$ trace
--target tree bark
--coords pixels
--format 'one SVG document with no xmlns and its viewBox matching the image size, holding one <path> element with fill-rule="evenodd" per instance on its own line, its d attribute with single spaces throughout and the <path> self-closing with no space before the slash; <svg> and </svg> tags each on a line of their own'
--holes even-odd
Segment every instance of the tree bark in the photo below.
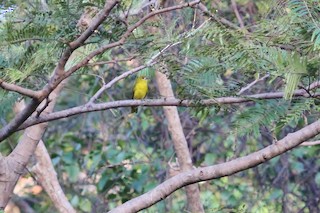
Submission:
<svg viewBox="0 0 320 213">
<path fill-rule="evenodd" d="M 186 139 L 183 130 L 178 112 L 177 107 L 173 106 L 165 106 L 163 107 L 165 114 L 166 118 L 168 122 L 168 128 L 171 135 L 174 147 L 175 152 L 176 152 L 181 171 L 183 172 L 188 171 L 193 169 L 193 166 Z M 200 194 L 198 184 L 193 184 L 185 187 L 187 199 L 187 211 L 189 212 L 200 213 L 204 211 L 200 198 Z M 156 79 L 158 87 L 159 92 L 162 97 L 170 99 L 170 98 L 174 98 L 174 94 L 169 79 L 167 79 L 166 75 L 160 72 L 156 72 Z"/>
<path fill-rule="evenodd" d="M 34 155 L 37 162 L 34 166 L 29 169 L 35 174 L 37 180 L 48 194 L 57 210 L 61 213 L 74 213 L 76 212 L 72 206 L 69 202 L 60 185 L 58 180 L 57 175 L 52 163 L 48 152 L 42 140 L 40 140 L 35 151 Z M 14 112 L 19 113 L 25 107 L 25 103 L 22 101 L 15 105 Z M 64 81 L 62 88 L 65 83 Z M 52 94 L 51 97 L 52 99 Z"/>
<path fill-rule="evenodd" d="M 21 174 L 23 174 L 25 168 L 31 157 L 34 153 L 36 149 L 38 144 L 42 137 L 47 127 L 47 123 L 43 123 L 38 125 L 33 126 L 26 129 L 23 134 L 14 150 L 6 157 L 0 156 L 0 210 L 5 208 L 11 197 L 12 197 L 14 188 Z M 43 101 L 40 105 L 38 109 L 41 109 L 43 113 L 47 114 L 53 111 L 53 108 L 55 104 L 57 97 L 64 85 L 64 83 L 62 83 L 50 94 L 49 98 L 50 102 Z"/>
<path fill-rule="evenodd" d="M 182 172 L 170 178 L 146 193 L 128 201 L 121 205 L 110 211 L 110 213 L 135 212 L 145 209 L 164 199 L 173 192 L 187 185 L 200 182 L 219 178 L 232 175 L 238 172 L 252 168 L 286 152 L 298 146 L 303 142 L 319 134 L 320 134 L 320 122 L 319 120 L 293 133 L 288 134 L 286 137 L 260 150 L 242 157 L 237 158 L 227 162 L 205 167 L 193 169 L 186 172 Z"/>
<path fill-rule="evenodd" d="M 57 210 L 61 213 L 74 213 L 76 212 L 72 206 L 69 202 L 62 189 L 58 181 L 56 173 L 52 164 L 51 159 L 44 144 L 41 139 L 35 152 L 35 155 L 37 162 L 32 168 L 32 171 L 35 175 L 37 179 L 42 186 L 48 194 Z"/>
</svg>

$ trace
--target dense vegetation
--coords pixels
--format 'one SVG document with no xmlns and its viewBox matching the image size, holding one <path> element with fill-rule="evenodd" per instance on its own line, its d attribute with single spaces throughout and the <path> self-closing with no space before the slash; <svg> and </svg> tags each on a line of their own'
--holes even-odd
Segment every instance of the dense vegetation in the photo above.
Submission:
<svg viewBox="0 0 320 213">
<path fill-rule="evenodd" d="M 143 70 L 118 82 L 98 99 L 99 103 L 130 99 L 136 75 L 146 75 L 150 78 L 148 99 L 160 98 L 154 79 L 154 71 L 162 71 L 170 79 L 177 99 L 194 100 L 194 107 L 179 107 L 179 114 L 194 165 L 198 167 L 213 165 L 243 156 L 265 147 L 317 120 L 319 113 L 317 86 L 310 88 L 311 83 L 319 81 L 320 17 L 320 2 L 313 0 L 289 0 L 285 1 L 269 0 L 240 0 L 236 1 L 201 1 L 209 11 L 189 7 L 160 14 L 151 18 L 134 30 L 122 45 L 108 50 L 96 56 L 72 75 L 59 96 L 55 111 L 66 109 L 84 104 L 106 83 L 125 72 L 146 64 L 168 45 L 173 45 Z M 74 207 L 81 212 L 103 212 L 150 190 L 168 178 L 168 167 L 176 165 L 175 154 L 164 113 L 160 106 L 140 107 L 138 114 L 130 115 L 130 107 L 117 108 L 79 115 L 50 122 L 43 138 L 65 193 Z M 1 4 L 2 14 L 0 18 L 0 79 L 33 90 L 40 90 L 48 81 L 58 61 L 69 42 L 79 37 L 93 17 L 103 6 L 105 2 L 101 0 L 65 1 L 49 0 L 45 3 L 31 0 L 27 1 L 12 0 Z M 320 176 L 319 146 L 298 147 L 257 167 L 226 177 L 200 183 L 201 199 L 206 211 L 227 212 L 319 212 Z M 146 2 L 126 0 L 116 6 L 108 17 L 75 53 L 65 66 L 66 71 L 94 50 L 106 44 L 118 41 L 128 28 L 152 11 L 180 4 L 176 0 L 158 1 L 155 8 L 150 9 Z M 0 89 L 0 122 L 3 127 L 16 115 L 12 110 L 17 101 L 24 99 L 28 103 L 29 99 L 15 92 Z M 145 212 L 180 212 L 186 207 L 184 190 L 178 190 L 166 199 L 149 208 Z M 17 193 L 37 212 L 56 212 L 45 191 L 34 193 L 30 189 Z M 260 98 L 250 97 L 251 102 L 226 104 L 218 102 L 205 107 L 201 101 L 207 99 L 217 99 L 223 97 L 243 97 L 268 93 L 273 95 L 277 92 L 284 92 L 279 98 Z M 1 155 L 8 155 L 16 145 L 21 134 L 17 132 L 0 144 Z M 33 178 L 32 171 L 27 171 L 22 177 Z M 304 91 L 303 95 L 297 95 L 296 91 Z M 34 181 L 31 188 L 38 184 Z M 129 17 L 125 22 L 126 12 Z"/>
</svg>

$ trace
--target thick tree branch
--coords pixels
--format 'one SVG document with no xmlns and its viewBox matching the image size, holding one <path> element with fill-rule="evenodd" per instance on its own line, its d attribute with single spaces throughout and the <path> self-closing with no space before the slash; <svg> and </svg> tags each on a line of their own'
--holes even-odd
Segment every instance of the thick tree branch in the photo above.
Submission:
<svg viewBox="0 0 320 213">
<path fill-rule="evenodd" d="M 33 154 L 38 144 L 42 137 L 47 125 L 48 124 L 44 123 L 39 125 L 33 126 L 25 130 L 23 135 L 20 139 L 19 142 L 12 152 L 6 157 L 0 159 L 3 160 L 2 165 L 0 164 L 0 177 L 0 210 L 4 209 L 10 199 L 17 181 L 20 176 L 23 172 L 30 158 Z M 60 84 L 50 95 L 50 99 L 52 99 L 48 106 L 44 111 L 46 113 L 52 112 L 56 101 L 57 96 L 64 85 Z"/>
<path fill-rule="evenodd" d="M 40 94 L 40 92 L 39 91 L 35 91 L 25 88 L 19 86 L 14 84 L 8 83 L 0 79 L 0 87 L 4 89 L 4 90 L 16 92 L 22 95 L 32 98 L 38 99 Z"/>
<path fill-rule="evenodd" d="M 94 104 L 87 104 L 75 107 L 41 116 L 39 118 L 33 117 L 30 118 L 21 125 L 17 130 L 21 130 L 33 125 L 41 123 L 60 119 L 65 118 L 84 113 L 105 110 L 109 109 L 122 107 L 143 106 L 178 106 L 185 107 L 208 106 L 226 104 L 236 104 L 250 102 L 255 100 L 272 99 L 278 99 L 283 98 L 284 92 L 276 92 L 274 93 L 265 93 L 250 95 L 243 97 L 224 97 L 213 99 L 209 99 L 198 101 L 191 100 L 171 99 L 156 99 L 134 100 L 123 100 L 104 103 Z M 300 90 L 294 91 L 294 97 L 310 97 L 305 90 Z"/>
<path fill-rule="evenodd" d="M 188 144 L 185 136 L 183 130 L 177 107 L 175 106 L 164 106 L 163 108 L 168 125 L 168 129 L 170 133 L 175 152 L 177 156 L 180 167 L 180 170 L 184 172 L 192 170 L 193 166 L 190 152 L 189 151 Z M 200 199 L 200 193 L 198 184 L 193 184 L 185 187 L 186 195 L 187 199 L 186 201 L 187 207 L 187 211 L 191 212 L 195 212 L 199 213 L 204 212 L 203 206 Z M 166 75 L 156 70 L 156 80 L 161 97 L 169 98 L 174 98 L 174 95 L 170 80 L 166 76 Z M 167 70 L 166 65 L 162 64 L 163 69 Z"/>
<path fill-rule="evenodd" d="M 73 49 L 74 49 L 82 45 L 94 32 L 100 25 L 109 15 L 109 14 L 114 7 L 121 1 L 119 0 L 107 0 L 105 4 L 103 9 L 99 12 L 91 22 L 88 28 L 74 41 L 69 44 L 70 48 Z"/>
<path fill-rule="evenodd" d="M 42 186 L 45 190 L 51 199 L 54 205 L 60 213 L 74 213 L 76 212 L 68 200 L 60 185 L 55 171 L 48 152 L 42 140 L 41 139 L 35 151 L 35 155 L 37 162 L 32 168 L 32 172 L 35 173 L 37 180 Z"/>
<path fill-rule="evenodd" d="M 68 201 L 60 185 L 55 171 L 48 152 L 42 140 L 40 140 L 35 151 L 34 155 L 37 162 L 30 170 L 35 174 L 37 180 L 45 190 L 51 199 L 54 205 L 59 212 L 64 213 L 74 213 L 75 211 L 72 206 Z M 15 109 L 16 112 L 21 111 L 25 106 L 25 104 L 22 100 L 19 104 L 16 104 Z M 27 146 L 31 146 L 31 144 L 26 144 Z M 47 107 L 49 103 L 46 103 Z M 52 96 L 53 92 L 51 95 Z"/>
<path fill-rule="evenodd" d="M 150 191 L 121 205 L 110 211 L 110 213 L 123 212 L 137 212 L 143 209 L 145 209 L 162 200 L 175 191 L 187 185 L 203 181 L 215 179 L 226 176 L 229 176 L 236 173 L 256 166 L 284 153 L 291 149 L 293 149 L 304 141 L 313 137 L 320 133 L 320 121 L 317 121 L 309 125 L 294 133 L 289 133 L 286 137 L 267 147 L 243 157 L 232 160 L 228 162 L 206 167 L 195 169 L 187 172 L 183 172 L 167 180 Z"/>
</svg>

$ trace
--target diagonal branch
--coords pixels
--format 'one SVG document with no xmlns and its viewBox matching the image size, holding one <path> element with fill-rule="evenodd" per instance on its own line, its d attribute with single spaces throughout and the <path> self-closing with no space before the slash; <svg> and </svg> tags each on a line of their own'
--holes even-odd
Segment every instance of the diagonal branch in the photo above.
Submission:
<svg viewBox="0 0 320 213">
<path fill-rule="evenodd" d="M 244 23 L 237 7 L 237 5 L 235 1 L 236 0 L 231 0 L 232 7 L 237 18 L 240 25 L 240 27 L 243 31 L 245 28 Z"/>
<path fill-rule="evenodd" d="M 224 18 L 220 17 L 219 17 L 216 15 L 210 12 L 206 6 L 202 3 L 200 3 L 198 7 L 204 14 L 210 17 L 217 22 L 223 24 L 223 25 L 228 27 L 232 29 L 239 30 L 241 30 L 241 28 L 239 28 L 239 27 L 228 20 Z"/>
<path fill-rule="evenodd" d="M 113 0 L 109 1 L 106 1 L 106 3 L 103 9 L 97 14 L 88 27 L 75 41 L 69 43 L 69 47 L 65 50 L 60 59 L 54 73 L 60 75 L 62 75 L 64 71 L 64 68 L 73 51 L 79 47 L 84 44 L 84 43 L 94 32 L 99 26 L 109 15 L 111 11 L 120 1 L 118 0 Z"/>
<path fill-rule="evenodd" d="M 14 119 L 13 119 L 5 126 L 0 130 L 0 142 L 1 142 L 8 137 L 17 130 L 17 129 L 22 123 L 28 119 L 37 108 L 41 102 L 41 101 L 36 99 L 32 99 L 31 101 L 25 108 L 22 112 L 16 115 Z"/>
<path fill-rule="evenodd" d="M 266 75 L 260 78 L 256 79 L 252 82 L 246 86 L 242 88 L 241 89 L 237 94 L 237 95 L 241 95 L 243 93 L 247 90 L 254 86 L 255 84 L 261 81 L 262 81 L 270 76 L 270 74 L 266 74 Z"/>
<path fill-rule="evenodd" d="M 128 76 L 133 74 L 148 67 L 147 65 L 143 65 L 138 67 L 137 67 L 131 70 L 127 71 L 120 75 L 115 78 L 108 83 L 103 85 L 95 94 L 95 95 L 91 97 L 87 104 L 89 106 L 93 104 L 94 104 L 95 101 L 101 96 L 104 91 L 110 88 L 117 82 L 127 77 Z M 150 65 L 150 66 L 155 64 L 155 62 L 151 64 Z"/>
<path fill-rule="evenodd" d="M 261 164 L 294 148 L 306 140 L 315 136 L 320 133 L 320 121 L 316 121 L 300 130 L 290 134 L 275 143 L 260 150 L 243 157 L 238 158 L 227 162 L 211 166 L 200 168 L 185 172 L 183 172 L 165 181 L 150 191 L 125 203 L 110 211 L 110 213 L 121 212 L 136 212 L 145 209 L 158 202 L 164 199 L 175 191 L 187 185 L 203 181 L 215 179 L 226 176 L 229 176 L 238 172 L 243 171 Z"/>
<path fill-rule="evenodd" d="M 74 41 L 69 44 L 69 45 L 71 49 L 75 49 L 81 46 L 94 32 L 100 25 L 109 15 L 109 14 L 114 7 L 121 1 L 119 0 L 111 0 L 113 1 L 107 0 L 105 4 L 103 9 L 99 12 L 91 22 L 88 28 Z"/>
</svg>

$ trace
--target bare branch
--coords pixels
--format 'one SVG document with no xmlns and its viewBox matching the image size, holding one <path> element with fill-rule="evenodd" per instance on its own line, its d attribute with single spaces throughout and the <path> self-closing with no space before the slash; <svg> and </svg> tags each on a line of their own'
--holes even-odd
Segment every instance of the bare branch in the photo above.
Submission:
<svg viewBox="0 0 320 213">
<path fill-rule="evenodd" d="M 136 57 L 138 55 L 136 55 L 126 58 L 120 59 L 116 59 L 108 61 L 100 61 L 86 64 L 89 66 L 103 65 L 108 64 L 116 64 L 120 62 L 130 61 Z"/>
<path fill-rule="evenodd" d="M 39 91 L 35 91 L 25 88 L 19 86 L 14 84 L 8 83 L 0 79 L 0 87 L 4 89 L 4 90 L 16 92 L 22 95 L 37 99 L 39 98 L 40 93 Z"/>
<path fill-rule="evenodd" d="M 288 135 L 284 138 L 269 146 L 246 156 L 235 159 L 228 162 L 206 167 L 195 169 L 187 172 L 183 172 L 165 181 L 150 191 L 140 196 L 130 200 L 110 211 L 110 213 L 121 212 L 137 212 L 143 209 L 145 209 L 158 202 L 164 199 L 175 191 L 187 185 L 203 181 L 210 180 L 232 175 L 238 172 L 243 171 L 261 164 L 294 148 L 306 140 L 315 136 L 320 133 L 320 121 L 317 121 L 296 132 Z"/>
<path fill-rule="evenodd" d="M 37 106 L 42 102 L 36 99 L 32 99 L 31 101 L 21 113 L 17 114 L 13 120 L 12 120 L 5 126 L 0 130 L 0 142 L 1 142 L 8 137 L 17 130 L 17 129 L 22 123 L 28 119 L 37 108 Z"/>
<path fill-rule="evenodd" d="M 309 141 L 301 143 L 300 146 L 309 146 L 320 145 L 320 141 L 319 140 L 317 141 Z"/>
<path fill-rule="evenodd" d="M 38 162 L 32 167 L 32 171 L 36 176 L 38 181 L 44 188 L 51 199 L 54 205 L 60 213 L 74 213 L 76 212 L 68 200 L 59 183 L 56 172 L 51 161 L 50 156 L 42 140 L 40 140 L 37 147 L 35 151 L 35 156 Z"/>
<path fill-rule="evenodd" d="M 204 4 L 200 3 L 198 6 L 199 9 L 206 15 L 210 17 L 217 22 L 222 24 L 230 28 L 237 30 L 241 30 L 241 28 L 239 28 L 239 27 L 228 20 L 224 18 L 221 18 L 214 14 L 210 13 L 210 12 Z"/>
<path fill-rule="evenodd" d="M 121 1 L 119 0 L 107 0 L 105 4 L 103 9 L 99 12 L 91 22 L 88 28 L 74 41 L 69 44 L 69 45 L 71 49 L 75 49 L 82 45 L 94 32 L 99 26 L 109 15 L 109 14 L 114 7 Z"/>
<path fill-rule="evenodd" d="M 266 75 L 262 77 L 255 80 L 246 86 L 242 88 L 241 89 L 237 94 L 237 95 L 241 95 L 243 93 L 247 90 L 249 89 L 257 83 L 261 81 L 262 81 L 270 76 L 270 74 L 266 74 Z"/>
<path fill-rule="evenodd" d="M 238 10 L 237 5 L 235 0 L 231 0 L 232 7 L 237 18 L 240 25 L 240 27 L 243 31 L 245 28 L 245 27 L 241 16 Z"/>
<path fill-rule="evenodd" d="M 36 113 L 36 117 L 39 117 L 42 112 L 46 109 L 51 101 L 49 98 L 46 98 L 45 104 L 39 109 L 35 112 L 38 112 Z"/>
<path fill-rule="evenodd" d="M 255 100 L 272 99 L 276 99 L 283 98 L 284 92 L 276 92 L 274 93 L 264 93 L 246 96 L 244 97 L 224 97 L 213 99 L 208 99 L 200 101 L 188 100 L 184 100 L 172 98 L 168 99 L 155 99 L 133 100 L 126 100 L 114 101 L 105 103 L 91 104 L 87 104 L 75 107 L 41 116 L 39 118 L 31 117 L 20 126 L 17 130 L 21 130 L 33 125 L 41 123 L 55 120 L 89 112 L 99 111 L 116 108 L 122 107 L 143 106 L 178 106 L 185 107 L 204 106 L 208 106 L 226 104 L 236 104 L 254 101 Z M 293 96 L 296 97 L 311 97 L 308 95 L 306 95 L 306 91 L 302 90 L 297 90 Z"/>
<path fill-rule="evenodd" d="M 35 179 L 42 185 L 47 193 L 51 199 L 56 208 L 61 212 L 66 212 L 71 213 L 76 212 L 68 201 L 58 181 L 56 173 L 53 166 L 48 152 L 42 140 L 40 140 L 35 151 L 34 155 L 37 161 L 37 163 L 31 167 L 32 171 L 36 177 Z M 15 109 L 16 113 L 22 110 L 25 106 L 24 100 L 18 103 L 20 104 L 16 104 Z M 24 145 L 29 147 L 33 145 L 29 142 Z M 23 140 L 28 140 L 28 138 L 21 138 L 21 144 Z M 51 96 L 55 94 L 52 92 Z M 45 105 L 49 104 L 48 101 Z M 51 108 L 50 112 L 52 110 L 52 106 Z M 38 128 L 43 128 L 39 126 Z M 26 157 L 28 156 L 23 155 Z M 48 107 L 48 106 L 43 109 Z"/>
<path fill-rule="evenodd" d="M 143 65 L 141 66 L 140 66 L 131 70 L 127 71 L 119 76 L 118 76 L 112 80 L 108 83 L 102 86 L 88 102 L 87 104 L 88 106 L 93 104 L 101 95 L 104 91 L 108 89 L 117 82 L 121 80 L 122 79 L 126 78 L 126 77 L 135 73 L 139 71 L 148 67 L 147 65 Z M 149 65 L 151 66 L 155 64 L 155 62 L 151 64 Z"/>
<path fill-rule="evenodd" d="M 193 165 L 191 155 L 189 151 L 188 144 L 183 129 L 181 121 L 179 115 L 178 110 L 176 106 L 164 106 L 163 109 L 167 123 L 169 132 L 171 136 L 173 146 L 176 154 L 181 171 L 188 171 L 193 169 Z M 185 186 L 187 207 L 187 211 L 200 213 L 204 212 L 204 209 L 200 199 L 200 195 L 199 188 L 198 184 L 194 184 Z M 161 96 L 169 99 L 174 98 L 174 94 L 170 80 L 168 79 L 166 75 L 156 70 L 155 76 L 157 84 L 158 90 Z M 165 71 L 169 70 L 168 69 L 165 63 L 163 63 L 162 66 Z"/>
</svg>

